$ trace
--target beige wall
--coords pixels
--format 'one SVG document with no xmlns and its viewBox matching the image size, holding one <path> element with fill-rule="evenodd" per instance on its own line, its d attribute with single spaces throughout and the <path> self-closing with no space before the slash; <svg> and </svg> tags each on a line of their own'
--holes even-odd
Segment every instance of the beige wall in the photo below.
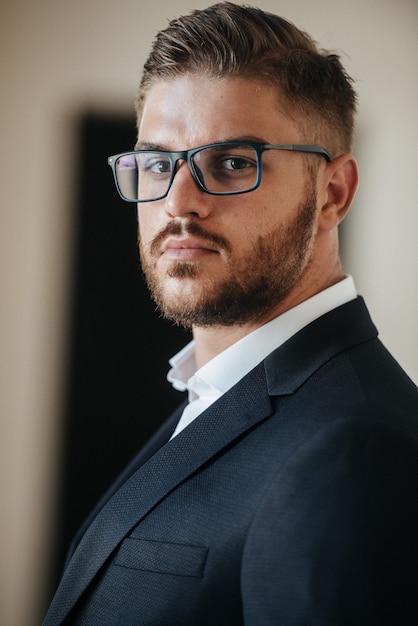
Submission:
<svg viewBox="0 0 418 626">
<path fill-rule="evenodd" d="M 117 111 L 130 110 L 143 59 L 156 30 L 164 26 L 168 17 L 211 3 L 200 0 L 162 0 L 156 4 L 141 0 L 11 0 L 0 5 L 1 142 L 0 147 L 0 284 L 1 304 L 0 335 L 0 485 L 1 491 L 0 546 L 0 623 L 5 626 L 33 626 L 38 624 L 44 577 L 48 567 L 49 548 L 54 519 L 55 455 L 60 436 L 59 409 L 65 344 L 68 268 L 71 257 L 73 153 L 77 139 L 73 126 L 79 112 L 87 107 Z M 416 0 L 316 0 L 258 0 L 259 7 L 286 15 L 315 36 L 323 46 L 345 51 L 345 63 L 356 80 L 361 99 L 356 150 L 362 172 L 361 187 L 344 231 L 348 239 L 345 257 L 347 269 L 354 274 L 360 291 L 364 294 L 385 342 L 418 382 L 417 322 L 418 318 L 417 260 L 418 213 L 416 190 L 418 88 L 416 78 L 418 40 L 416 36 L 418 11 Z"/>
</svg>

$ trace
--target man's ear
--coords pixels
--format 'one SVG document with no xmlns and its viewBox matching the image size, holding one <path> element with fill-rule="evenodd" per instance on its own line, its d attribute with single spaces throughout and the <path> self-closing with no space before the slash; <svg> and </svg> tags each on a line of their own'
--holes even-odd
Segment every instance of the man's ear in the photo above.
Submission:
<svg viewBox="0 0 418 626">
<path fill-rule="evenodd" d="M 343 219 L 348 211 L 357 188 L 358 182 L 358 169 L 357 164 L 353 156 L 349 154 L 344 154 L 327 164 L 320 179 L 320 189 L 319 194 L 321 211 L 320 212 L 318 226 L 325 230 L 330 230 L 339 224 Z"/>
</svg>

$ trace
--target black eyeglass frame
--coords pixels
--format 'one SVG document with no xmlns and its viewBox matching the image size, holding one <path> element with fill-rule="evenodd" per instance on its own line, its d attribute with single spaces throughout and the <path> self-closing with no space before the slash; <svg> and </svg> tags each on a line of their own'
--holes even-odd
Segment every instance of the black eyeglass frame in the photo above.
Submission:
<svg viewBox="0 0 418 626">
<path fill-rule="evenodd" d="M 262 166 L 262 153 L 271 150 L 278 150 L 289 151 L 312 154 L 316 154 L 324 158 L 328 163 L 332 160 L 329 154 L 324 148 L 315 145 L 283 144 L 263 144 L 256 141 L 236 141 L 218 142 L 183 151 L 148 150 L 142 150 L 130 151 L 113 155 L 108 157 L 107 161 L 112 170 L 116 187 L 120 196 L 124 201 L 135 203 L 151 202 L 163 199 L 167 196 L 171 187 L 177 171 L 176 165 L 181 160 L 185 161 L 193 178 L 197 185 L 202 191 L 211 195 L 227 196 L 228 195 L 236 195 L 251 192 L 258 188 L 261 182 Z M 253 186 L 249 189 L 233 191 L 212 191 L 206 188 L 203 181 L 199 175 L 194 162 L 193 157 L 196 153 L 209 148 L 234 147 L 240 146 L 244 146 L 253 148 L 257 156 L 257 177 Z M 169 158 L 172 166 L 171 175 L 165 193 L 154 198 L 145 200 L 128 198 L 123 194 L 119 184 L 116 169 L 116 164 L 119 158 L 139 154 L 146 154 L 148 153 L 160 153 Z"/>
</svg>

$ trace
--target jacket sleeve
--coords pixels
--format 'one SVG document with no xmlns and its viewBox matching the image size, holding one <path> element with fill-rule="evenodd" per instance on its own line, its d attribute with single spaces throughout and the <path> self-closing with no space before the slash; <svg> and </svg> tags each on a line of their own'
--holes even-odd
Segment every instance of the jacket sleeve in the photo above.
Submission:
<svg viewBox="0 0 418 626">
<path fill-rule="evenodd" d="M 290 626 L 410 626 L 418 624 L 418 455 L 417 442 L 402 432 L 373 421 L 367 422 L 354 418 L 334 423 L 298 450 L 272 481 L 248 535 L 242 563 L 242 588 L 245 626 L 271 625 Z"/>
</svg>

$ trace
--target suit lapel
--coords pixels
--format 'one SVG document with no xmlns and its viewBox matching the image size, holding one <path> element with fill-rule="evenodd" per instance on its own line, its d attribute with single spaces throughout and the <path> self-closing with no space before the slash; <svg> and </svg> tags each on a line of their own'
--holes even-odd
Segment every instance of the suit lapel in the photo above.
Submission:
<svg viewBox="0 0 418 626">
<path fill-rule="evenodd" d="M 191 425 L 162 447 L 126 480 L 101 509 L 80 541 L 69 563 L 46 618 L 43 626 L 51 626 L 61 623 L 103 564 L 131 529 L 163 498 L 221 450 L 257 423 L 271 415 L 272 410 L 268 392 L 263 364 L 259 365 L 230 391 L 197 418 Z"/>
</svg>

